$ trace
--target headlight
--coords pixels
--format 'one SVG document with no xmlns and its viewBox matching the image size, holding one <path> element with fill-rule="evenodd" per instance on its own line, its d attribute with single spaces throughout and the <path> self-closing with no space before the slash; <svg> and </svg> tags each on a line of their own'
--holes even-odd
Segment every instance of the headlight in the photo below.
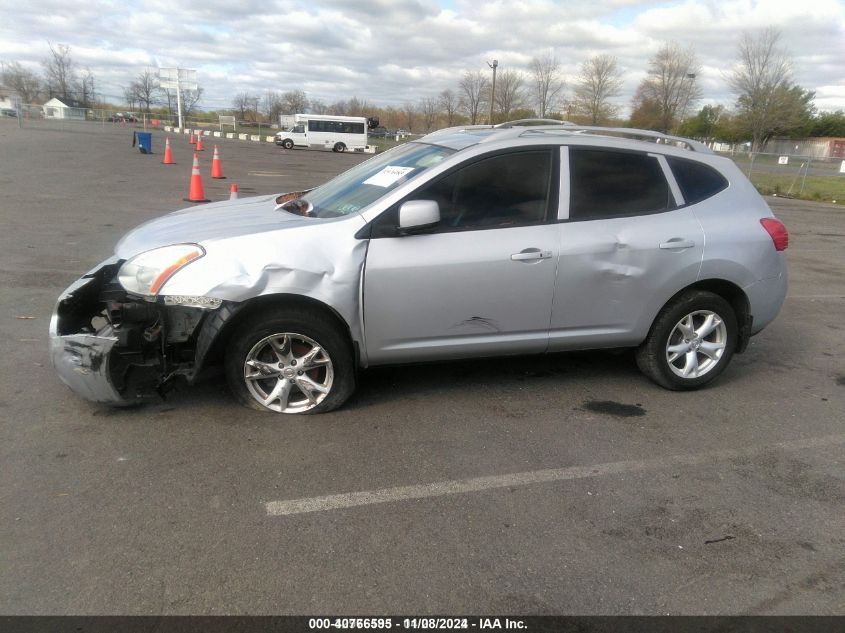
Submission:
<svg viewBox="0 0 845 633">
<path fill-rule="evenodd" d="M 123 288 L 129 292 L 150 297 L 154 297 L 171 276 L 190 262 L 203 256 L 206 252 L 197 244 L 180 244 L 151 250 L 140 254 L 125 262 L 121 267 L 118 273 L 118 279 Z"/>
</svg>

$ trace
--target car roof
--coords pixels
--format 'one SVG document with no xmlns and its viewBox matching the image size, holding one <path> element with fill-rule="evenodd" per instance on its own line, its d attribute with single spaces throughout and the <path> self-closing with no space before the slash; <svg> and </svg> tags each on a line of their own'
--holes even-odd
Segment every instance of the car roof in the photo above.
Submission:
<svg viewBox="0 0 845 633">
<path fill-rule="evenodd" d="M 459 150 L 478 144 L 509 140 L 546 138 L 566 145 L 566 141 L 596 139 L 615 139 L 619 146 L 654 152 L 654 144 L 682 149 L 701 154 L 712 154 L 711 150 L 702 143 L 689 139 L 647 130 L 628 128 L 581 126 L 569 123 L 528 125 L 521 121 L 516 121 L 495 126 L 483 125 L 448 128 L 431 133 L 418 140 L 422 142 L 436 144 Z"/>
</svg>

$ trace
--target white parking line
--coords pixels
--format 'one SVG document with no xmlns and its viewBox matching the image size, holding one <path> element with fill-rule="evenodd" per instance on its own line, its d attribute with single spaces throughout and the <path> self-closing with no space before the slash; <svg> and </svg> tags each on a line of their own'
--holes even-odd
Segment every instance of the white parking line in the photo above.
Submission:
<svg viewBox="0 0 845 633">
<path fill-rule="evenodd" d="M 661 470 L 669 467 L 701 465 L 717 461 L 751 457 L 774 451 L 793 451 L 845 444 L 845 433 L 827 436 L 749 447 L 742 449 L 728 449 L 704 453 L 670 456 L 647 460 L 622 461 L 586 466 L 578 466 L 445 481 L 423 484 L 344 493 L 326 496 L 265 502 L 267 516 L 281 516 L 335 510 L 344 508 L 435 497 L 503 488 L 652 470 Z"/>
</svg>

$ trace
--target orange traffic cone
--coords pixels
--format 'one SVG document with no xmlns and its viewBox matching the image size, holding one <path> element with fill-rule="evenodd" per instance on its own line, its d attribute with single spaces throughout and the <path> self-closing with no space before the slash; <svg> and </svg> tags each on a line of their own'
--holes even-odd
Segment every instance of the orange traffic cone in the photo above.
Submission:
<svg viewBox="0 0 845 633">
<path fill-rule="evenodd" d="M 183 200 L 191 202 L 209 202 L 210 200 L 205 197 L 200 172 L 199 165 L 198 154 L 194 153 L 193 163 L 190 182 L 189 196 Z"/>
<path fill-rule="evenodd" d="M 197 138 L 196 147 L 196 151 L 204 151 L 204 146 L 202 140 L 202 136 L 198 134 Z"/>
<path fill-rule="evenodd" d="M 169 137 L 166 138 L 166 143 L 163 161 L 162 160 L 162 164 L 170 165 L 171 164 L 175 164 L 173 160 L 171 147 Z"/>
<path fill-rule="evenodd" d="M 232 184 L 230 187 L 230 198 L 228 199 L 233 200 L 238 199 L 238 188 L 237 184 Z"/>
<path fill-rule="evenodd" d="M 196 140 L 194 135 L 193 132 L 190 136 L 190 137 L 189 143 L 192 145 L 196 145 Z"/>
<path fill-rule="evenodd" d="M 219 156 L 218 146 L 214 145 L 214 152 L 212 161 L 211 174 L 211 179 L 224 179 L 227 178 L 223 175 Z"/>
</svg>

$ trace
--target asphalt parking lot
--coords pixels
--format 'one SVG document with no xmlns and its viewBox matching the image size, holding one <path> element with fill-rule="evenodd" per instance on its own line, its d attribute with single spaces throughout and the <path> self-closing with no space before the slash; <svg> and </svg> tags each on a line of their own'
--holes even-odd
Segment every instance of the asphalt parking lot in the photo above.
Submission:
<svg viewBox="0 0 845 633">
<path fill-rule="evenodd" d="M 54 301 L 69 283 L 110 255 L 114 243 L 130 227 L 186 204 L 191 154 L 186 136 L 173 136 L 176 166 L 160 165 L 164 136 L 156 131 L 152 157 L 131 148 L 131 130 L 80 125 L 68 130 L 22 129 L 13 120 L 0 126 L 0 614 L 319 614 L 328 613 L 845 614 L 845 248 L 845 210 L 830 205 L 773 199 L 768 202 L 791 231 L 789 295 L 779 319 L 753 341 L 713 387 L 689 394 L 664 391 L 639 374 L 631 354 L 598 352 L 368 370 L 350 404 L 328 415 L 282 419 L 243 408 L 231 400 L 221 379 L 173 392 L 166 401 L 131 410 L 114 410 L 83 401 L 61 384 L 48 362 L 47 328 Z M 244 196 L 312 187 L 364 158 L 359 155 L 280 149 L 270 145 L 219 139 L 226 181 L 208 179 L 213 139 L 202 159 L 206 196 L 223 200 L 234 181 Z"/>
</svg>

